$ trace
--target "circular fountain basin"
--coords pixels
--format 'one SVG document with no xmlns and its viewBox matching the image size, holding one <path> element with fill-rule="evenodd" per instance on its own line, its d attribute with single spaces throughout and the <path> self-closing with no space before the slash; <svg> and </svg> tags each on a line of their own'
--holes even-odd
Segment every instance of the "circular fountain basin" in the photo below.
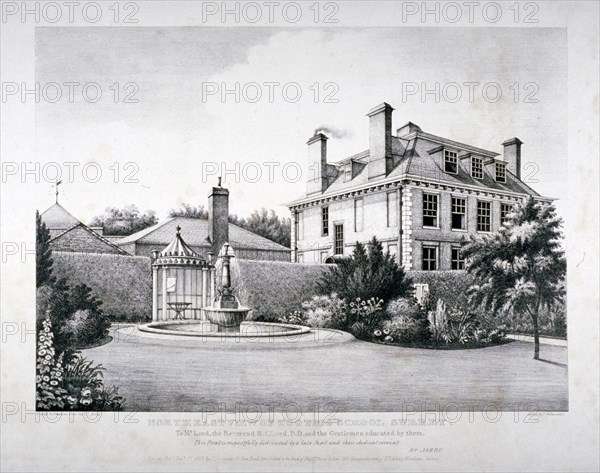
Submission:
<svg viewBox="0 0 600 473">
<path fill-rule="evenodd" d="M 219 326 L 208 321 L 192 320 L 169 320 L 167 321 L 159 321 L 137 326 L 139 330 L 146 332 L 169 335 L 176 335 L 192 337 L 212 337 L 217 338 L 221 337 L 242 338 L 271 337 L 283 337 L 304 334 L 310 332 L 310 328 L 299 325 L 246 321 L 241 323 L 235 331 L 219 331 Z"/>
<path fill-rule="evenodd" d="M 245 307 L 227 308 L 205 307 L 204 310 L 206 317 L 210 322 L 218 327 L 218 332 L 233 333 L 239 333 L 241 324 L 246 318 L 251 309 Z"/>
</svg>

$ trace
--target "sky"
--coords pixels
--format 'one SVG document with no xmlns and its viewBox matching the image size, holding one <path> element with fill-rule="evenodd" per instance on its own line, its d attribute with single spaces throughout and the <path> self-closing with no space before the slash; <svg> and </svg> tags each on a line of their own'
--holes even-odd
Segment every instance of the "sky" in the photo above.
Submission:
<svg viewBox="0 0 600 473">
<path fill-rule="evenodd" d="M 62 173 L 60 202 L 84 223 L 108 207 L 136 204 L 140 210 L 154 209 L 160 218 L 183 203 L 206 204 L 208 194 L 220 174 L 230 191 L 230 212 L 243 216 L 263 206 L 289 218 L 286 204 L 304 193 L 306 142 L 316 129 L 325 126 L 333 131 L 327 147 L 330 163 L 368 148 L 368 110 L 385 100 L 394 107 L 393 130 L 412 120 L 424 131 L 501 153 L 503 140 L 516 136 L 523 140 L 522 157 L 526 182 L 543 195 L 558 198 L 557 207 L 566 209 L 566 101 L 566 31 L 558 28 L 346 28 L 191 27 L 76 28 L 42 27 L 36 29 L 36 81 L 43 85 L 56 82 L 63 96 L 54 103 L 43 99 L 36 106 L 36 153 L 48 172 L 38 187 L 36 202 L 41 211 L 55 201 L 51 182 L 58 168 Z M 68 96 L 68 82 L 75 82 L 72 104 Z M 86 83 L 98 84 L 87 89 L 85 99 L 81 90 Z M 221 95 L 222 89 L 235 90 L 240 92 Z M 103 95 L 93 104 L 98 87 Z M 47 97 L 56 95 L 49 85 Z"/>
</svg>

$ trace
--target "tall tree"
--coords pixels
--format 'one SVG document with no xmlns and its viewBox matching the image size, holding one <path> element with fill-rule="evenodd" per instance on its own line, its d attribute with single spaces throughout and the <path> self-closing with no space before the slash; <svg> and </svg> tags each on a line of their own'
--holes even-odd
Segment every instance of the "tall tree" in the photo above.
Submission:
<svg viewBox="0 0 600 473">
<path fill-rule="evenodd" d="M 92 226 L 102 226 L 106 235 L 115 235 L 126 236 L 158 223 L 155 211 L 147 210 L 142 215 L 136 205 L 131 204 L 119 209 L 115 207 L 108 207 L 103 214 L 93 218 L 89 225 Z"/>
<path fill-rule="evenodd" d="M 38 288 L 45 284 L 52 284 L 55 282 L 55 278 L 52 274 L 52 268 L 53 262 L 52 255 L 52 251 L 49 244 L 50 238 L 50 234 L 38 211 L 36 211 L 36 287 Z"/>
<path fill-rule="evenodd" d="M 281 218 L 276 214 L 274 210 L 268 210 L 263 208 L 260 210 L 255 210 L 248 218 L 240 218 L 236 215 L 230 215 L 229 220 L 230 222 L 264 237 L 289 248 L 291 244 L 291 220 L 288 218 Z"/>
<path fill-rule="evenodd" d="M 528 314 L 532 319 L 534 340 L 534 359 L 539 359 L 539 324 L 540 309 L 544 307 L 549 308 L 560 302 L 565 293 L 563 283 L 566 272 L 566 260 L 561 246 L 562 232 L 562 221 L 557 215 L 553 205 L 535 202 L 531 196 L 523 202 L 516 204 L 498 233 L 480 240 L 473 238 L 463 247 L 463 253 L 467 263 L 467 269 L 475 278 L 475 284 L 470 290 L 471 302 L 477 304 L 483 304 L 485 308 L 496 314 L 513 311 L 519 314 Z"/>
<path fill-rule="evenodd" d="M 289 248 L 291 244 L 291 219 L 287 218 L 280 218 L 274 211 L 263 208 L 260 210 L 255 210 L 248 218 L 240 217 L 234 214 L 229 214 L 229 222 Z M 204 219 L 208 218 L 208 212 L 203 205 L 193 206 L 184 202 L 178 209 L 170 209 L 168 217 L 182 217 L 199 218 Z"/>
</svg>

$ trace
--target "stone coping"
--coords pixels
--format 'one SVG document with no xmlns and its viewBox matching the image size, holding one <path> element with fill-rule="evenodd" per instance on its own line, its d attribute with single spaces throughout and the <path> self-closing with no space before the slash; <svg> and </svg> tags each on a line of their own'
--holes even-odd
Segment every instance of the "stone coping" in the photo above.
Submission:
<svg viewBox="0 0 600 473">
<path fill-rule="evenodd" d="M 241 326 L 242 330 L 240 333 L 232 332 L 204 332 L 180 330 L 171 330 L 164 328 L 160 328 L 168 325 L 200 325 L 198 324 L 212 325 L 208 321 L 188 320 L 169 320 L 165 321 L 159 321 L 137 326 L 139 330 L 145 332 L 150 332 L 159 334 L 205 338 L 236 338 L 240 339 L 247 338 L 267 338 L 284 337 L 308 333 L 312 330 L 307 327 L 299 325 L 260 322 L 242 322 Z M 256 326 L 279 327 L 282 331 L 266 333 L 254 333 L 244 334 L 243 327 Z"/>
<path fill-rule="evenodd" d="M 226 350 L 235 348 L 244 349 L 327 349 L 341 344 L 357 342 L 356 338 L 350 333 L 332 329 L 300 327 L 304 329 L 302 333 L 288 336 L 267 336 L 257 337 L 250 335 L 246 337 L 241 337 L 230 333 L 214 332 L 215 336 L 205 336 L 195 331 L 193 336 L 186 336 L 185 332 L 180 332 L 149 327 L 146 326 L 150 324 L 120 324 L 114 327 L 115 340 L 135 340 L 139 337 L 148 341 L 169 343 L 174 341 L 187 346 L 200 348 L 204 347 L 212 349 L 220 348 Z M 204 321 L 187 321 L 171 321 L 179 324 L 192 322 L 199 323 L 209 323 Z M 266 324 L 266 322 L 248 322 Z M 289 330 L 286 334 L 293 333 Z"/>
</svg>

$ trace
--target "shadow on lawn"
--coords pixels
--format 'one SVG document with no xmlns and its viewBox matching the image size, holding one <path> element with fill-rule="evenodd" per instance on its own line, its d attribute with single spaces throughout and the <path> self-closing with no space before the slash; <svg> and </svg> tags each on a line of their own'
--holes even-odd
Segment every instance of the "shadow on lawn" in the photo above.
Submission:
<svg viewBox="0 0 600 473">
<path fill-rule="evenodd" d="M 540 358 L 538 361 L 554 365 L 567 369 L 567 364 L 557 362 Z"/>
</svg>

